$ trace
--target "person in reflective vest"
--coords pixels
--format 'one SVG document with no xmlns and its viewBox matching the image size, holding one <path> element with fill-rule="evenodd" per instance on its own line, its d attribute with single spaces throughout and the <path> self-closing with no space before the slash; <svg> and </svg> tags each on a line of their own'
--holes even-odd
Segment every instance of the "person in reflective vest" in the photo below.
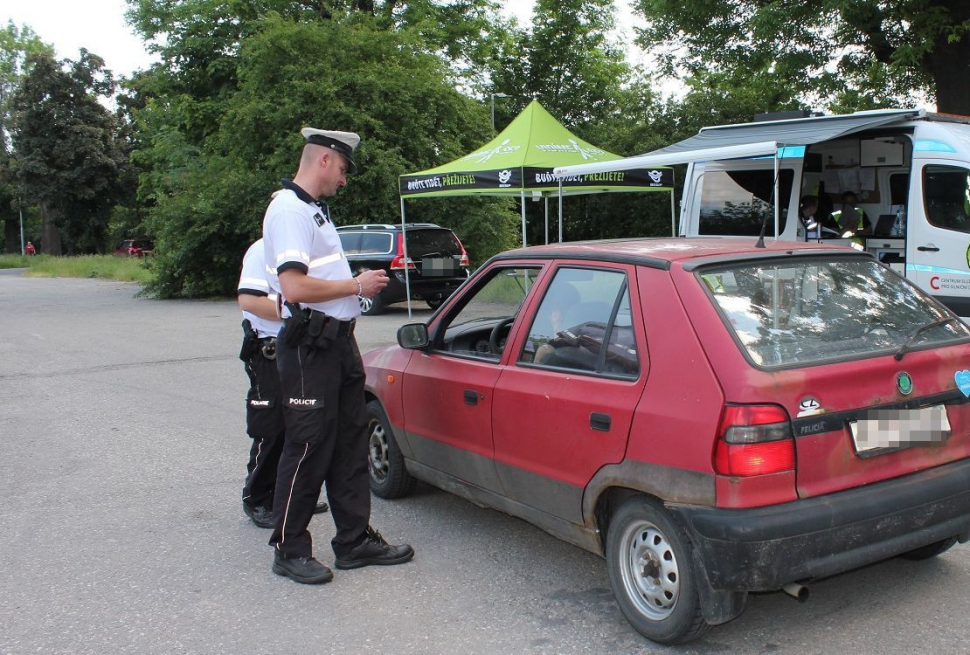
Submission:
<svg viewBox="0 0 970 655">
<path fill-rule="evenodd" d="M 832 217 L 841 229 L 843 238 L 850 238 L 858 234 L 872 234 L 872 227 L 871 223 L 863 210 L 856 205 L 857 197 L 855 193 L 851 191 L 845 191 L 842 195 L 842 203 L 840 209 L 832 213 Z"/>
</svg>

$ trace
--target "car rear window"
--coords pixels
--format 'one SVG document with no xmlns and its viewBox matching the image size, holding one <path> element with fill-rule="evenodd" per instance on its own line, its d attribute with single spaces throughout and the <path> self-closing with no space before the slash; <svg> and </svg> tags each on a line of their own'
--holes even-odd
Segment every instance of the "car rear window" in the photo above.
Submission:
<svg viewBox="0 0 970 655">
<path fill-rule="evenodd" d="M 408 256 L 414 259 L 430 256 L 452 256 L 461 254 L 461 248 L 454 233 L 446 229 L 413 229 L 406 232 L 407 236 Z"/>
<path fill-rule="evenodd" d="M 913 349 L 970 339 L 970 329 L 923 293 L 883 266 L 871 260 L 846 258 L 835 260 L 808 259 L 780 262 L 743 262 L 702 269 L 697 273 L 740 345 L 754 364 L 763 367 L 799 366 L 835 359 L 857 358 L 896 351 L 907 343 Z"/>
</svg>

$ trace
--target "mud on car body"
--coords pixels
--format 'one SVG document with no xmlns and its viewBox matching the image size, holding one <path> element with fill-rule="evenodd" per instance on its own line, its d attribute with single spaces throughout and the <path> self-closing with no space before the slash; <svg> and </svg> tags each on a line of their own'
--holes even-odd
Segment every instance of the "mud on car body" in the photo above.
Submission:
<svg viewBox="0 0 970 655">
<path fill-rule="evenodd" d="M 489 260 L 427 323 L 402 326 L 398 344 L 365 355 L 370 415 L 371 487 L 387 499 L 407 495 L 416 478 L 518 517 L 605 558 L 617 604 L 635 629 L 661 644 L 687 641 L 743 612 L 748 592 L 783 590 L 802 596 L 809 581 L 898 555 L 913 558 L 933 557 L 970 536 L 970 330 L 953 313 L 867 254 L 831 245 L 776 243 L 757 249 L 752 238 L 631 240 L 557 245 L 509 251 Z"/>
</svg>

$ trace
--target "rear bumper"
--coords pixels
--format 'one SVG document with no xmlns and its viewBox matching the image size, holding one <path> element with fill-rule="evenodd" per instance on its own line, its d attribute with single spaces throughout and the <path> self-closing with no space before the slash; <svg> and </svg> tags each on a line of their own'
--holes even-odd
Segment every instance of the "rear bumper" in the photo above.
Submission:
<svg viewBox="0 0 970 655">
<path fill-rule="evenodd" d="M 669 505 L 687 530 L 714 590 L 767 591 L 777 589 L 788 583 L 833 575 L 894 556 L 956 535 L 962 543 L 970 539 L 970 458 L 931 469 L 859 488 L 774 506 L 747 510 L 724 510 L 678 505 Z"/>
<path fill-rule="evenodd" d="M 408 280 L 412 299 L 421 300 L 445 300 L 467 279 L 467 274 L 462 277 L 425 277 L 418 275 L 413 276 Z M 403 301 L 407 299 L 407 290 L 404 273 L 396 273 L 390 276 L 388 285 L 382 292 L 382 297 L 387 303 Z"/>
</svg>

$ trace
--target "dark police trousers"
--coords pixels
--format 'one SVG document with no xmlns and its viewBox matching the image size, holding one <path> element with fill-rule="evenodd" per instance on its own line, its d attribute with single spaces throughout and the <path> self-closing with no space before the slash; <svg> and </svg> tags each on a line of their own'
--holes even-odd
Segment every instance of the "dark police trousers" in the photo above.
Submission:
<svg viewBox="0 0 970 655">
<path fill-rule="evenodd" d="M 294 346 L 286 343 L 284 327 L 277 344 L 277 359 L 283 396 L 283 409 L 286 427 L 284 448 L 279 463 L 273 512 L 275 527 L 269 542 L 283 558 L 312 557 L 312 537 L 307 529 L 324 483 L 337 531 L 332 541 L 333 550 L 338 557 L 345 556 L 363 540 L 370 514 L 370 497 L 366 430 L 367 422 L 364 392 L 365 375 L 359 351 L 351 330 L 344 329 L 324 348 L 306 345 Z M 341 327 L 353 327 L 348 322 Z"/>
<path fill-rule="evenodd" d="M 259 346 L 245 363 L 245 369 L 250 380 L 250 389 L 247 395 L 247 432 L 252 441 L 246 480 L 242 493 L 243 501 L 251 507 L 263 507 L 270 511 L 273 505 L 278 463 L 284 444 L 283 439 L 285 428 L 280 390 L 279 375 L 275 361 L 266 357 L 263 353 L 262 347 L 267 340 L 260 340 Z"/>
</svg>

